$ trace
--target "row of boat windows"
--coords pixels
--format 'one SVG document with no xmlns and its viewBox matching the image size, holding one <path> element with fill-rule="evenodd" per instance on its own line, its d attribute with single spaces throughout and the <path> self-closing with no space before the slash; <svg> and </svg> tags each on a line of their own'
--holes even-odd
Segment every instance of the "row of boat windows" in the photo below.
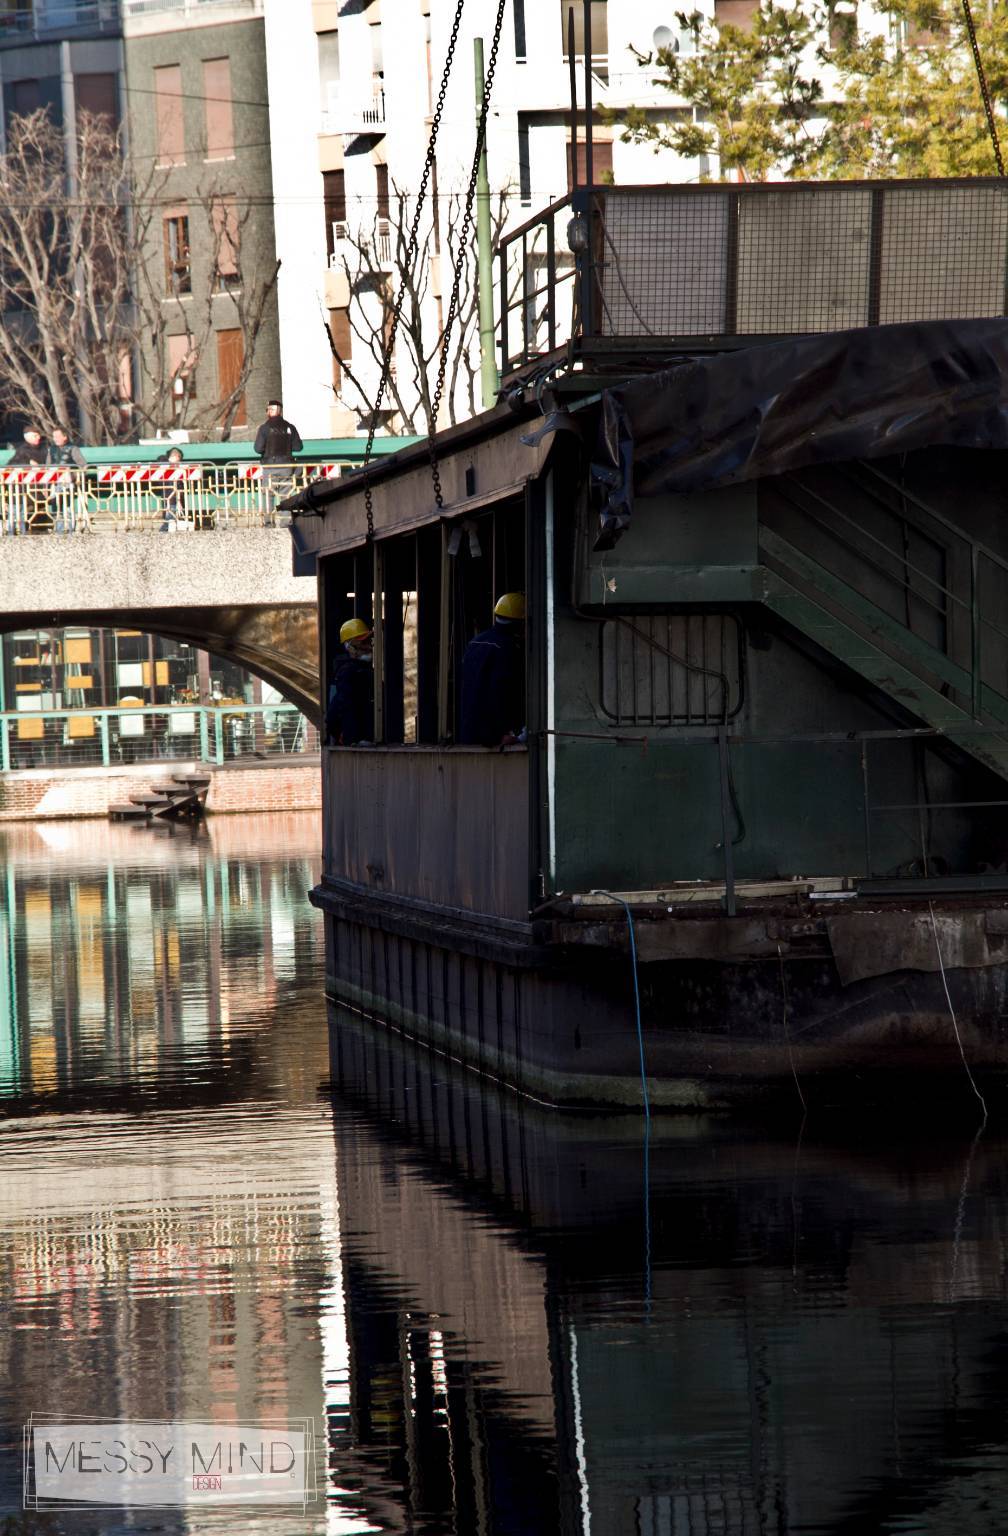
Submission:
<svg viewBox="0 0 1008 1536">
<path fill-rule="evenodd" d="M 324 653 L 331 673 L 340 651 L 339 630 L 347 618 L 361 617 L 374 629 L 375 700 L 373 741 L 385 744 L 444 744 L 457 739 L 462 655 L 471 638 L 491 625 L 495 600 L 501 593 L 526 589 L 525 507 L 519 501 L 483 511 L 455 525 L 432 525 L 349 554 L 329 558 L 324 567 Z"/>
<path fill-rule="evenodd" d="M 518 501 L 489 509 L 454 525 L 434 525 L 325 562 L 325 652 L 330 670 L 340 652 L 339 629 L 347 618 L 362 617 L 376 632 L 373 742 L 387 744 L 446 744 L 457 740 L 461 661 L 467 642 L 491 624 L 495 599 L 504 592 L 527 590 L 525 508 Z M 737 618 L 727 614 L 615 614 L 599 624 L 597 696 L 601 720 L 612 727 L 637 726 L 645 728 L 712 725 L 733 718 L 742 707 L 744 692 L 743 634 Z"/>
</svg>

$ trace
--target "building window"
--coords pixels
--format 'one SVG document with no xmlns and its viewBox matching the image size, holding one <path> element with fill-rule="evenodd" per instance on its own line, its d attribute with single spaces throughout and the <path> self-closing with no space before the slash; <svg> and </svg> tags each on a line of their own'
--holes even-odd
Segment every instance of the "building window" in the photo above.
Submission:
<svg viewBox="0 0 1008 1536">
<path fill-rule="evenodd" d="M 105 120 L 106 124 L 113 129 L 118 121 L 118 93 L 116 76 L 111 73 L 77 74 L 74 79 L 75 100 L 78 112 L 85 112 Z"/>
<path fill-rule="evenodd" d="M 583 58 L 585 50 L 584 10 L 581 0 L 561 0 L 562 45 L 565 60 L 569 60 L 568 42 L 569 12 L 574 10 L 574 49 L 576 57 Z M 605 60 L 608 56 L 608 29 L 607 0 L 591 0 L 592 58 Z M 742 0 L 730 0 L 730 3 L 742 3 Z M 758 0 L 753 0 L 753 4 L 758 4 Z"/>
<path fill-rule="evenodd" d="M 715 23 L 719 25 L 730 24 L 745 32 L 750 31 L 756 14 L 759 8 L 759 0 L 715 0 Z"/>
<path fill-rule="evenodd" d="M 243 334 L 239 328 L 217 331 L 218 377 L 218 398 L 222 403 L 227 402 L 241 382 L 245 360 Z M 237 426 L 247 425 L 246 397 L 243 391 L 231 424 Z"/>
<path fill-rule="evenodd" d="M 828 0 L 828 28 L 829 46 L 831 51 L 843 51 L 857 45 L 857 22 L 856 5 L 853 0 Z"/>
<path fill-rule="evenodd" d="M 11 116 L 27 116 L 41 107 L 41 96 L 40 83 L 38 79 L 15 80 L 10 88 L 11 106 Z"/>
<path fill-rule="evenodd" d="M 513 0 L 514 37 L 516 62 L 522 63 L 526 62 L 526 41 L 525 8 L 524 0 Z"/>
<path fill-rule="evenodd" d="M 613 143 L 595 139 L 593 143 L 593 177 L 595 186 L 613 184 Z M 577 146 L 577 185 L 584 186 L 587 181 L 587 159 L 586 146 L 583 140 L 579 138 Z M 566 149 L 568 184 L 568 191 L 572 190 L 574 185 L 571 144 L 568 139 Z"/>
<path fill-rule="evenodd" d="M 206 159 L 232 158 L 234 154 L 234 140 L 230 60 L 226 57 L 203 60 L 203 90 L 205 105 Z"/>
<path fill-rule="evenodd" d="M 214 285 L 215 291 L 230 291 L 241 286 L 240 258 L 241 232 L 237 203 L 235 195 L 216 195 L 211 203 L 212 226 L 214 246 L 213 257 Z"/>
<path fill-rule="evenodd" d="M 337 29 L 318 33 L 318 51 L 321 100 L 321 109 L 323 113 L 335 113 L 338 108 L 337 98 L 340 75 L 339 35 Z"/>
<path fill-rule="evenodd" d="M 196 398 L 196 365 L 198 359 L 191 334 L 169 335 L 167 341 L 169 370 L 172 381 L 172 393 L 176 408 L 176 415 L 181 417 L 184 400 Z"/>
<path fill-rule="evenodd" d="M 337 170 L 323 173 L 327 248 L 327 253 L 330 261 L 335 252 L 337 240 L 345 237 L 347 211 L 345 185 L 345 174 L 343 170 Z M 338 226 L 342 233 L 338 233 L 333 226 Z"/>
<path fill-rule="evenodd" d="M 389 167 L 384 164 L 377 164 L 376 169 L 377 195 L 377 214 L 380 219 L 388 220 L 390 216 L 390 196 Z"/>
<path fill-rule="evenodd" d="M 154 82 L 158 162 L 162 165 L 177 165 L 185 163 L 182 85 L 180 64 L 154 68 Z"/>
<path fill-rule="evenodd" d="M 329 310 L 329 328 L 333 351 L 332 364 L 333 391 L 338 395 L 343 386 L 344 376 L 344 364 L 352 359 L 352 332 L 348 308 Z"/>
<path fill-rule="evenodd" d="M 523 206 L 530 206 L 532 201 L 531 188 L 530 141 L 529 123 L 519 119 L 518 130 L 518 155 L 520 199 Z"/>
<path fill-rule="evenodd" d="M 163 218 L 163 231 L 166 272 L 166 292 L 170 295 L 191 294 L 191 267 L 188 211 L 186 207 L 167 210 Z"/>
</svg>

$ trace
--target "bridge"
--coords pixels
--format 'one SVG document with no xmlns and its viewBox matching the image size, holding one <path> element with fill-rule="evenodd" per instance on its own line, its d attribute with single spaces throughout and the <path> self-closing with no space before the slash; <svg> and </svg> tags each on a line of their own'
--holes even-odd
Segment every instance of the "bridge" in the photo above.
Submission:
<svg viewBox="0 0 1008 1536">
<path fill-rule="evenodd" d="M 320 720 L 315 576 L 294 576 L 290 533 L 282 527 L 214 527 L 162 535 L 150 526 L 128 531 L 5 537 L 0 541 L 0 629 L 85 627 L 137 629 L 178 639 L 233 660 L 278 689 L 316 723 Z"/>
</svg>

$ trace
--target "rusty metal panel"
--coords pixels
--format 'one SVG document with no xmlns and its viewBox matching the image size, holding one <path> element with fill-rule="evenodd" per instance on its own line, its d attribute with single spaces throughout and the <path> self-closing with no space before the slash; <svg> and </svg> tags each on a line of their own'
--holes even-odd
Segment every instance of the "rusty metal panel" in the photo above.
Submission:
<svg viewBox="0 0 1008 1536">
<path fill-rule="evenodd" d="M 772 191 L 757 198 L 741 197 L 739 206 L 737 332 L 741 335 L 831 331 L 865 324 L 868 317 L 870 274 L 872 195 L 870 190 L 788 187 L 782 194 Z"/>
<path fill-rule="evenodd" d="M 445 504 L 440 510 L 435 504 L 428 451 L 408 448 L 377 463 L 372 470 L 375 537 L 382 538 L 457 516 L 497 500 L 523 494 L 525 483 L 540 474 L 553 442 L 551 434 L 533 446 L 522 444 L 521 435 L 530 431 L 529 422 L 506 411 L 499 421 L 484 417 L 439 435 L 439 464 Z M 367 536 L 363 474 L 333 484 L 333 499 L 327 503 L 324 517 L 296 519 L 296 545 L 301 554 L 324 555 L 365 545 Z"/>
<path fill-rule="evenodd" d="M 483 914 L 524 920 L 528 912 L 529 852 L 528 756 L 524 751 L 500 752 L 461 748 L 446 750 L 412 747 L 401 749 L 329 749 L 324 756 L 325 873 L 386 895 L 396 895 Z"/>
<path fill-rule="evenodd" d="M 602 334 L 607 336 L 694 335 L 724 332 L 730 191 L 698 200 L 687 191 L 662 186 L 649 194 L 623 195 L 621 188 L 606 189 L 602 206 L 604 247 L 598 273 Z"/>
</svg>

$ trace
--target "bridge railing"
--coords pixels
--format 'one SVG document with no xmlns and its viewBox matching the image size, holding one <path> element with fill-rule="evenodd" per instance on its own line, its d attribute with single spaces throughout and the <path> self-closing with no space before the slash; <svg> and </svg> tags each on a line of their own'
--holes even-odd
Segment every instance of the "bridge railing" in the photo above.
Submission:
<svg viewBox="0 0 1008 1536">
<path fill-rule="evenodd" d="M 170 761 L 194 762 L 218 766 L 239 760 L 287 759 L 319 751 L 318 732 L 294 705 L 283 703 L 249 706 L 224 702 L 216 706 L 185 704 L 152 707 L 122 703 L 108 708 L 0 712 L 0 769 L 6 772 L 14 769 L 68 766 L 113 766 Z"/>
<path fill-rule="evenodd" d="M 220 528 L 276 526 L 287 521 L 286 515 L 275 511 L 277 501 L 316 480 L 340 477 L 346 463 L 269 465 L 230 462 L 219 464 L 190 464 L 106 465 L 77 468 L 0 468 L 0 535 L 151 531 L 186 532 Z"/>
</svg>

